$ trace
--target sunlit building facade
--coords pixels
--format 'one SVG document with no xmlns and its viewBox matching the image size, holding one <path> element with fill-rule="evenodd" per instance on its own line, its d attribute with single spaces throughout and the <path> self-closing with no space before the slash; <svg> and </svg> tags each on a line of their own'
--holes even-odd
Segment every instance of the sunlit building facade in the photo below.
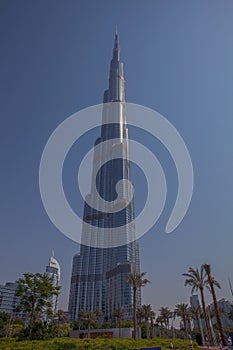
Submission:
<svg viewBox="0 0 233 350">
<path fill-rule="evenodd" d="M 54 257 L 54 252 L 52 252 L 52 254 L 49 260 L 49 264 L 46 267 L 46 275 L 52 278 L 53 284 L 55 286 L 59 286 L 59 284 L 61 276 L 61 271 L 60 266 L 58 262 Z M 58 296 L 56 295 L 54 295 L 51 300 L 52 305 L 52 309 L 54 316 L 57 312 Z"/>
<path fill-rule="evenodd" d="M 138 243 L 135 240 L 135 229 L 134 225 L 128 225 L 122 233 L 127 237 L 126 241 L 131 242 L 115 248 L 97 248 L 81 244 L 80 249 L 80 253 L 74 256 L 73 261 L 69 302 L 69 312 L 72 320 L 77 319 L 79 311 L 84 310 L 93 311 L 99 308 L 104 314 L 105 321 L 111 321 L 114 317 L 114 311 L 119 307 L 124 308 L 125 319 L 132 319 L 133 315 L 133 294 L 132 287 L 126 283 L 127 276 L 133 271 L 140 272 L 140 264 Z M 103 105 L 101 136 L 96 140 L 95 145 L 100 145 L 100 153 L 94 153 L 93 166 L 93 171 L 105 152 L 111 152 L 113 159 L 105 163 L 97 174 L 97 177 L 92 179 L 92 186 L 96 186 L 101 197 L 106 201 L 114 201 L 117 195 L 116 190 L 116 185 L 119 180 L 125 179 L 130 180 L 130 163 L 125 156 L 129 153 L 128 142 L 128 131 L 124 106 L 125 98 L 125 84 L 123 70 L 123 64 L 120 60 L 119 36 L 116 33 L 114 44 L 113 53 L 113 57 L 111 61 L 109 79 L 109 88 L 104 92 Z M 107 213 L 92 208 L 85 201 L 83 220 L 91 225 L 92 232 L 98 234 L 98 227 L 107 228 L 111 238 L 111 229 L 118 227 L 120 234 L 121 227 L 133 221 L 134 217 L 134 200 L 132 200 L 125 208 L 113 213 Z M 128 201 L 130 188 L 125 184 L 120 189 L 122 200 Z M 108 117 L 111 112 L 111 107 L 116 101 L 118 107 L 114 110 L 114 123 L 108 124 Z M 105 149 L 104 142 L 113 139 L 119 139 L 110 149 Z M 141 291 L 138 289 L 137 300 L 138 308 L 141 304 Z M 92 197 L 94 192 L 93 188 L 88 196 Z M 83 236 L 87 233 L 84 228 L 82 234 Z M 134 239 L 128 239 L 130 237 Z"/>
</svg>

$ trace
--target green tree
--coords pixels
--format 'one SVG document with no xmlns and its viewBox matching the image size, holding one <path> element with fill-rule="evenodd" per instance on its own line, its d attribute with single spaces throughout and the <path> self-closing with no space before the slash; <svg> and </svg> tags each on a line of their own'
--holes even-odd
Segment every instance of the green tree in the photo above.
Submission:
<svg viewBox="0 0 233 350">
<path fill-rule="evenodd" d="M 30 340 L 46 340 L 51 338 L 55 338 L 57 335 L 57 327 L 58 326 L 53 323 L 46 321 L 42 322 L 41 320 L 35 320 L 31 326 L 28 326 L 22 329 L 19 334 L 18 337 L 19 340 L 23 340 L 27 338 L 30 338 Z"/>
<path fill-rule="evenodd" d="M 97 319 L 97 325 L 99 328 L 102 323 L 103 321 L 103 315 L 104 315 L 102 311 L 103 310 L 101 310 L 98 308 L 96 308 L 94 312 L 95 312 Z"/>
<path fill-rule="evenodd" d="M 184 326 L 185 331 L 187 331 L 187 322 L 185 321 L 189 321 L 191 316 L 190 311 L 188 304 L 181 303 L 176 305 L 175 304 L 175 309 L 174 311 L 175 315 L 181 318 Z"/>
<path fill-rule="evenodd" d="M 160 315 L 158 316 L 157 316 L 156 320 L 156 324 L 159 331 L 159 336 L 162 337 L 163 337 L 164 323 L 164 318 Z"/>
<path fill-rule="evenodd" d="M 164 327 L 164 317 L 160 315 L 156 318 L 157 325 L 158 324 L 162 327 Z"/>
<path fill-rule="evenodd" d="M 119 338 L 121 338 L 121 322 L 125 315 L 124 310 L 123 308 L 119 307 L 115 310 L 114 315 L 114 317 L 118 318 L 117 319 L 118 326 L 119 330 Z"/>
<path fill-rule="evenodd" d="M 64 311 L 60 309 L 57 312 L 56 318 L 57 316 L 58 330 L 58 337 L 60 337 L 62 332 L 62 325 L 68 321 Z"/>
<path fill-rule="evenodd" d="M 159 317 L 160 315 L 160 322 L 162 322 L 165 326 L 167 334 L 168 337 L 169 327 L 170 319 L 174 318 L 173 317 L 173 312 L 167 307 L 161 307 L 159 310 L 160 314 Z"/>
<path fill-rule="evenodd" d="M 206 325 L 207 334 L 209 339 L 210 343 L 213 343 L 209 321 L 206 309 L 204 294 L 204 289 L 208 284 L 208 282 L 206 278 L 206 273 L 203 266 L 201 266 L 200 272 L 197 267 L 196 269 L 195 269 L 191 267 L 189 268 L 188 273 L 183 273 L 182 275 L 186 277 L 185 284 L 185 286 L 192 286 L 191 291 L 192 295 L 195 291 L 199 291 L 201 296 L 201 300 L 203 313 Z"/>
<path fill-rule="evenodd" d="M 140 314 L 142 318 L 143 319 L 145 320 L 146 334 L 147 339 L 149 339 L 152 337 L 153 327 L 153 320 L 155 317 L 155 313 L 152 309 L 151 305 L 149 304 L 145 304 L 138 310 L 137 315 Z"/>
<path fill-rule="evenodd" d="M 214 278 L 211 273 L 211 266 L 208 264 L 204 264 L 203 266 L 207 276 L 208 286 L 210 288 L 208 288 L 212 296 L 215 310 L 216 318 L 220 335 L 222 344 L 225 346 L 227 345 L 225 339 L 222 323 L 221 319 L 220 312 L 217 301 L 217 299 L 215 291 L 215 287 L 220 288 L 221 288 L 220 284 Z"/>
<path fill-rule="evenodd" d="M 82 324 L 81 320 L 74 320 L 72 323 L 72 329 L 75 330 L 80 330 L 82 325 Z"/>
<path fill-rule="evenodd" d="M 32 333 L 32 326 L 35 321 L 42 319 L 46 315 L 52 312 L 52 304 L 51 300 L 53 296 L 59 295 L 60 287 L 53 284 L 53 278 L 48 276 L 45 274 L 38 273 L 34 274 L 30 273 L 25 273 L 23 278 L 21 278 L 17 281 L 18 285 L 16 296 L 17 295 L 20 299 L 18 310 L 26 310 L 28 316 L 28 320 L 29 334 L 28 338 L 31 339 Z"/>
<path fill-rule="evenodd" d="M 96 312 L 95 312 L 80 310 L 79 315 L 78 315 L 80 320 L 84 323 L 87 328 L 87 337 L 90 338 L 91 334 L 90 335 L 91 328 L 92 326 L 96 326 L 97 322 L 97 316 Z"/>
<path fill-rule="evenodd" d="M 69 337 L 71 329 L 70 324 L 67 322 L 65 322 L 61 324 L 60 327 L 60 333 L 62 337 Z"/>
<path fill-rule="evenodd" d="M 142 287 L 151 282 L 143 276 L 147 275 L 146 274 L 146 272 L 138 273 L 140 272 L 132 271 L 126 280 L 127 283 L 132 286 L 133 292 L 133 311 L 134 331 L 134 336 L 135 340 L 137 336 L 137 291 Z"/>
<path fill-rule="evenodd" d="M 0 337 L 2 337 L 6 336 L 6 333 L 7 331 L 10 318 L 10 314 L 9 314 L 5 312 L 0 311 Z"/>
<path fill-rule="evenodd" d="M 143 311 L 142 307 L 136 310 L 138 311 L 136 313 L 138 325 L 142 326 L 140 325 L 142 325 L 142 321 L 144 320 L 144 309 Z"/>
</svg>

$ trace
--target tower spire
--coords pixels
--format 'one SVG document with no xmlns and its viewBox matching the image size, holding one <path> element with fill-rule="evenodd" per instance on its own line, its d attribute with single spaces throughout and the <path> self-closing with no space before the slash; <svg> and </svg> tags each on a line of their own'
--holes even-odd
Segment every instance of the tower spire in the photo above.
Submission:
<svg viewBox="0 0 233 350">
<path fill-rule="evenodd" d="M 117 30 L 117 29 L 116 27 L 115 37 L 114 44 L 113 55 L 113 59 L 115 62 L 119 62 L 120 60 L 120 52 L 119 37 Z"/>
<path fill-rule="evenodd" d="M 125 87 L 123 69 L 123 64 L 120 60 L 120 54 L 119 35 L 116 28 L 114 43 L 113 51 L 113 55 L 110 66 L 109 81 L 109 86 L 107 90 L 105 91 L 104 96 L 104 100 L 103 98 L 104 103 L 109 102 L 124 102 L 125 100 Z"/>
</svg>

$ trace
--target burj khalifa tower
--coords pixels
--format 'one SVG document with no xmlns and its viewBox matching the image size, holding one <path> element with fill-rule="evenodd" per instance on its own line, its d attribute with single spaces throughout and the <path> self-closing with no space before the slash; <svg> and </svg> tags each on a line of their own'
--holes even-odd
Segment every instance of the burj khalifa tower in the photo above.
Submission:
<svg viewBox="0 0 233 350">
<path fill-rule="evenodd" d="M 84 206 L 83 222 L 90 225 L 83 225 L 82 238 L 86 237 L 88 229 L 98 240 L 98 228 L 105 228 L 108 234 L 110 244 L 108 248 L 96 247 L 84 240 L 80 247 L 80 252 L 73 257 L 73 262 L 70 289 L 69 304 L 69 312 L 71 320 L 76 320 L 80 311 L 94 311 L 98 309 L 103 312 L 105 320 L 111 322 L 114 318 L 114 312 L 119 307 L 124 310 L 125 320 L 133 319 L 133 289 L 126 281 L 128 275 L 133 271 L 140 272 L 139 246 L 135 239 L 134 214 L 134 196 L 131 197 L 131 188 L 128 184 L 130 180 L 130 168 L 128 138 L 128 132 L 125 109 L 125 83 L 123 69 L 123 64 L 120 60 L 119 36 L 116 32 L 114 42 L 113 55 L 110 68 L 108 89 L 104 92 L 102 117 L 101 136 L 94 142 L 98 149 L 94 154 L 92 167 L 93 171 L 91 189 L 88 195 L 89 201 L 85 201 Z M 117 196 L 120 200 L 115 206 L 114 210 L 107 212 L 101 207 L 98 208 L 98 201 L 96 197 L 95 186 L 100 196 L 104 201 L 115 204 Z M 112 235 L 118 235 L 125 238 L 125 244 L 111 247 L 111 241 Z M 137 291 L 137 307 L 141 306 L 141 290 Z M 97 207 L 93 208 L 89 202 L 95 203 Z M 108 153 L 108 161 L 102 162 Z M 117 187 L 120 182 L 121 186 Z"/>
</svg>

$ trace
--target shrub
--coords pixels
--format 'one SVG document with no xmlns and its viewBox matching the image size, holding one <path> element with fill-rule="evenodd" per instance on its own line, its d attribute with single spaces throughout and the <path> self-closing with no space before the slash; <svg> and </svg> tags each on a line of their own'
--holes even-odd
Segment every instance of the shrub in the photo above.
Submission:
<svg viewBox="0 0 233 350">
<path fill-rule="evenodd" d="M 47 340 L 38 340 L 18 341 L 15 339 L 10 339 L 2 338 L 0 341 L 0 350 L 125 350 L 140 349 L 144 347 L 150 347 L 161 346 L 163 350 L 170 349 L 171 340 L 175 348 L 181 350 L 190 350 L 190 345 L 188 340 L 156 338 L 152 340 L 142 339 L 133 340 L 135 339 L 100 339 L 102 338 L 94 339 L 81 339 L 59 338 Z M 194 349 L 198 349 L 197 344 L 193 343 Z"/>
</svg>

